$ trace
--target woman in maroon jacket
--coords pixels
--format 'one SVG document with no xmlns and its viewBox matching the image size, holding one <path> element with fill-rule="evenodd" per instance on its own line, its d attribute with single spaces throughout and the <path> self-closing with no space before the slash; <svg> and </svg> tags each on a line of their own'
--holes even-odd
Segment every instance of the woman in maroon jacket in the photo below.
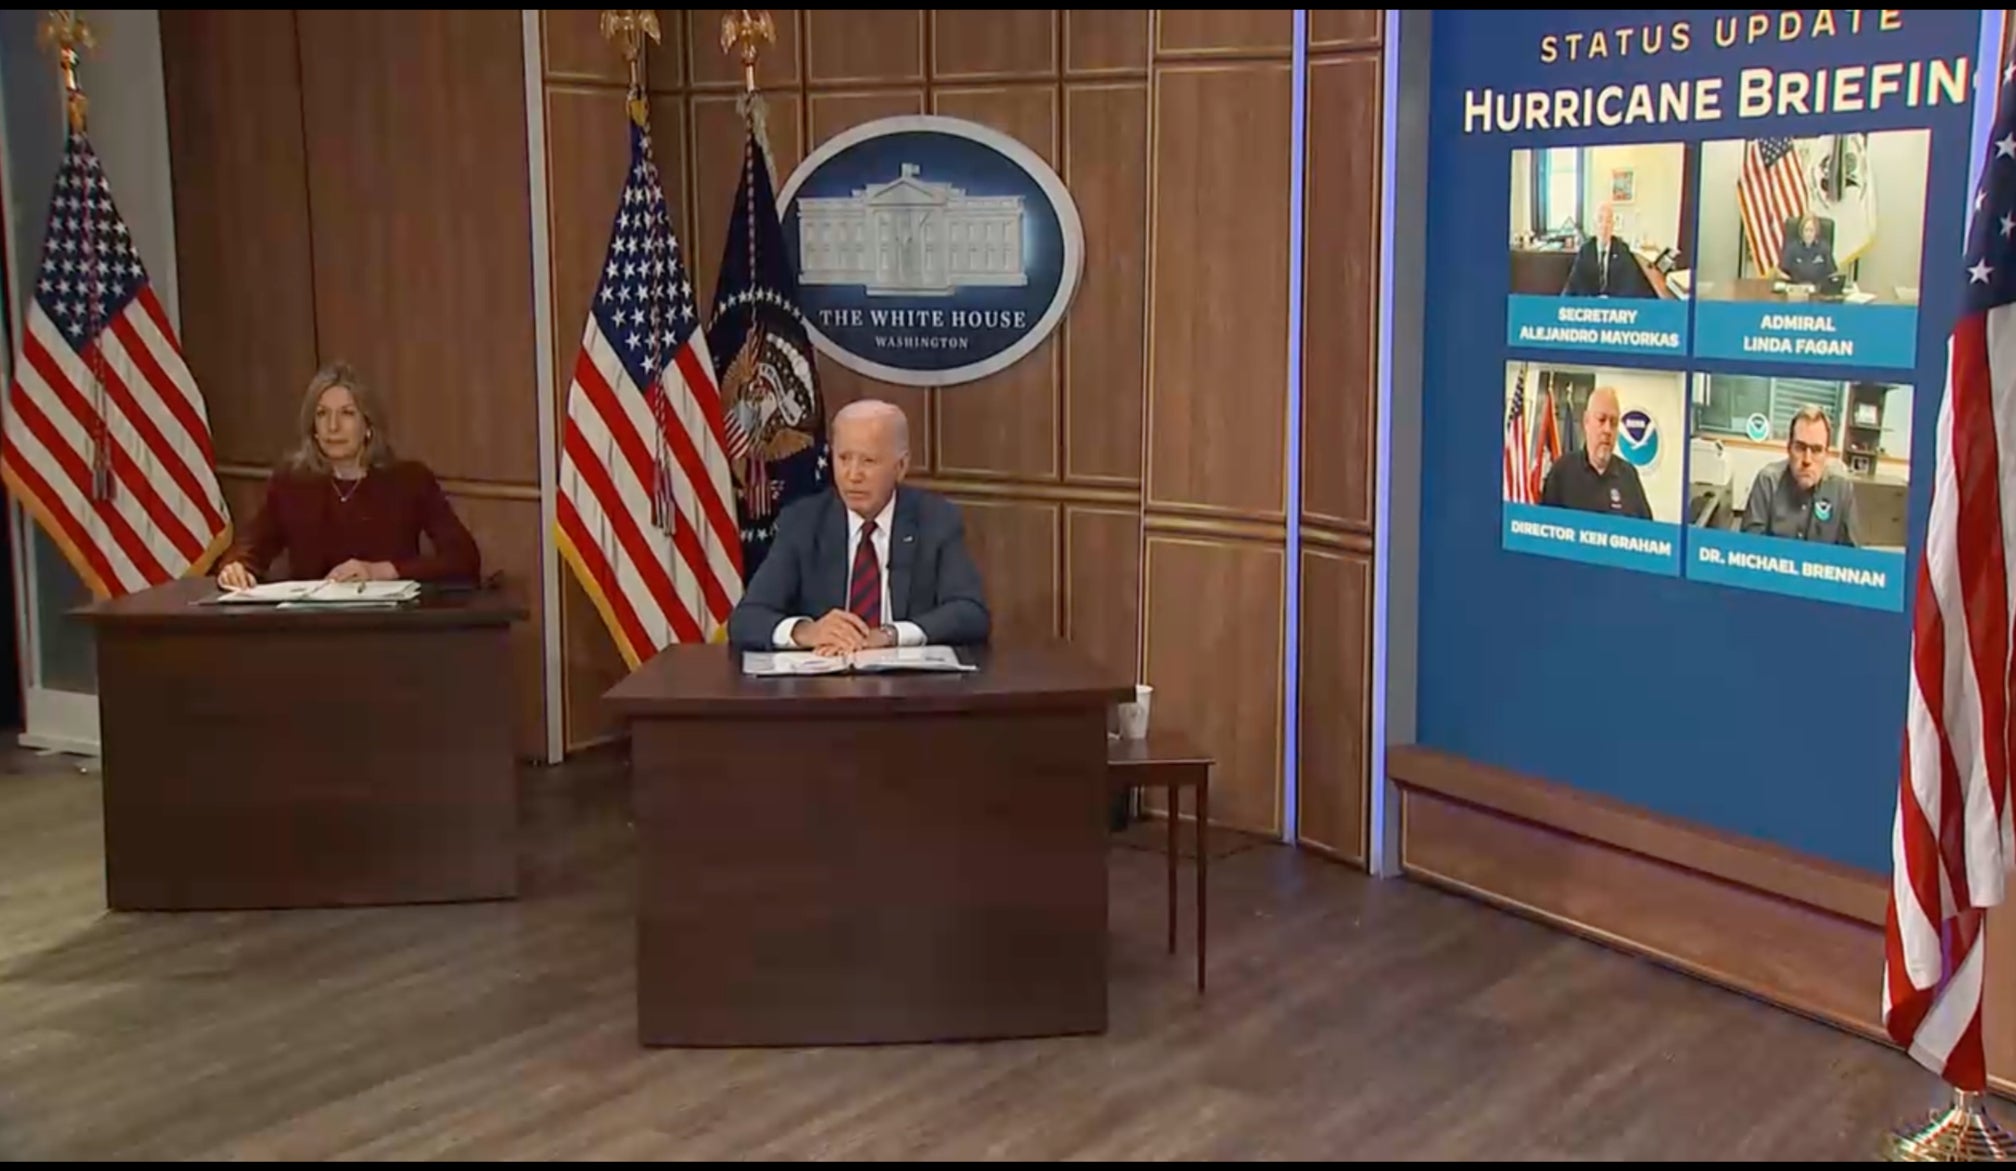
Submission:
<svg viewBox="0 0 2016 1171">
<path fill-rule="evenodd" d="M 474 581 L 480 574 L 480 553 L 473 539 L 454 512 L 431 471 L 419 463 L 396 458 L 375 399 L 347 364 L 338 362 L 319 370 L 304 394 L 297 423 L 298 444 L 269 479 L 265 501 L 235 547 L 223 558 L 217 581 L 227 590 L 253 586 L 280 553 L 287 553 L 288 574 L 292 579 Z M 422 534 L 432 548 L 423 552 Z"/>
</svg>

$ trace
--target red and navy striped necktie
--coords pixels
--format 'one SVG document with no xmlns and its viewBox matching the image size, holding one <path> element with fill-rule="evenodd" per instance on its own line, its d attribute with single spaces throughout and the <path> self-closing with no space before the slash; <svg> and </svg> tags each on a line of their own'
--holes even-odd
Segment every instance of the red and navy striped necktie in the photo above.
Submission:
<svg viewBox="0 0 2016 1171">
<path fill-rule="evenodd" d="M 871 628 L 882 625 L 881 602 L 882 589 L 880 564 L 872 541 L 877 527 L 874 520 L 864 520 L 850 575 L 849 609 Z"/>
</svg>

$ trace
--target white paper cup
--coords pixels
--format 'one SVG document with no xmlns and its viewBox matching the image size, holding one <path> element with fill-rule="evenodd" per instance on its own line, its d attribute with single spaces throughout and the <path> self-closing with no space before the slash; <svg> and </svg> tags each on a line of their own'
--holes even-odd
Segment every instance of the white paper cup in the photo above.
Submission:
<svg viewBox="0 0 2016 1171">
<path fill-rule="evenodd" d="M 1119 705 L 1119 719 L 1121 736 L 1131 740 L 1144 740 L 1148 734 L 1153 688 L 1147 685 L 1136 685 L 1136 701 Z"/>
</svg>

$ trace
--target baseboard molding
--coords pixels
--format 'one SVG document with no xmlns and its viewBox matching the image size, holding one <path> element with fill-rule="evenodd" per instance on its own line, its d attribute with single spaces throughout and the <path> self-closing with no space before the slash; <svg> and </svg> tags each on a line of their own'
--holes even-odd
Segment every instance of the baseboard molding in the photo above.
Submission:
<svg viewBox="0 0 2016 1171">
<path fill-rule="evenodd" d="M 1294 844 L 1300 849 L 1330 861 L 1343 864 L 1362 871 L 1367 867 L 1362 850 L 1348 851 L 1340 849 L 1307 837 L 1300 837 Z"/>
<path fill-rule="evenodd" d="M 619 745 L 627 747 L 630 737 L 626 728 L 586 738 L 569 738 L 565 744 L 563 758 L 570 759 L 576 756 L 611 748 Z"/>
<path fill-rule="evenodd" d="M 1402 873 L 1531 917 L 1874 1039 L 1881 1039 L 1880 1000 L 1882 933 L 1878 928 L 1612 846 L 1417 789 L 1402 789 Z"/>
<path fill-rule="evenodd" d="M 1881 928 L 1884 922 L 1887 891 L 1883 876 L 1805 855 L 1769 843 L 1727 834 L 1631 806 L 1621 801 L 1429 749 L 1409 746 L 1391 749 L 1388 770 L 1396 783 L 1558 830 L 1683 869 Z"/>
<path fill-rule="evenodd" d="M 16 741 L 19 746 L 35 751 L 96 758 L 102 754 L 99 742 L 48 735 L 41 735 L 24 731 L 17 735 Z"/>
<path fill-rule="evenodd" d="M 1408 877 L 1526 916 L 1891 1047 L 1879 1017 L 1887 878 L 1641 810 L 1614 800 L 1431 750 L 1395 746 L 1389 756 L 1389 773 L 1401 792 L 1401 868 Z M 1985 1021 L 1993 1090 L 2016 1098 L 2011 1038 L 1991 979 Z"/>
</svg>

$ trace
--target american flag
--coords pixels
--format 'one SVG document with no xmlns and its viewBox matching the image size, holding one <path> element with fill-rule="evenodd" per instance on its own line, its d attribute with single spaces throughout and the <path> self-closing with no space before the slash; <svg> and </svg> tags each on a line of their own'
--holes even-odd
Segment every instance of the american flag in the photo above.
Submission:
<svg viewBox="0 0 2016 1171">
<path fill-rule="evenodd" d="M 671 643 L 717 640 L 742 590 L 741 547 L 726 451 L 721 401 L 705 336 L 699 329 L 691 280 L 673 231 L 646 124 L 632 118 L 629 171 L 570 385 L 560 467 L 557 534 L 560 550 L 598 609 L 625 660 L 634 667 Z"/>
<path fill-rule="evenodd" d="M 1887 915 L 1883 1010 L 1889 1036 L 1958 1089 L 1980 1091 L 1987 1081 L 1981 1023 L 1984 911 L 2002 901 L 2013 847 L 2008 746 L 2011 690 L 2010 589 L 2016 582 L 2016 499 L 2005 505 L 2001 493 L 2016 490 L 2016 219 L 2016 105 L 2009 100 L 2013 69 L 2005 73 L 1965 252 L 1965 305 L 1950 339 L 1946 390 L 1938 417 L 1934 496 L 1915 600 L 1910 683 L 1898 806 L 1893 829 L 1893 874 Z"/>
<path fill-rule="evenodd" d="M 1786 136 L 1748 141 L 1738 187 L 1738 198 L 1744 224 L 1760 275 L 1768 275 L 1778 269 L 1786 221 L 1807 211 L 1807 184 L 1794 141 Z"/>
<path fill-rule="evenodd" d="M 1503 447 L 1503 499 L 1509 502 L 1529 504 L 1538 502 L 1547 473 L 1560 454 L 1560 440 L 1554 417 L 1555 403 L 1551 387 L 1531 399 L 1527 393 L 1528 367 L 1523 364 L 1517 376 L 1506 420 Z M 1542 381 L 1545 386 L 1547 375 L 1543 372 Z"/>
<path fill-rule="evenodd" d="M 218 481 L 206 407 L 125 223 L 115 207 L 102 165 L 84 132 L 72 129 L 54 186 L 38 278 L 16 353 L 0 456 L 0 475 L 13 495 L 40 524 L 97 598 L 115 597 L 205 571 L 231 540 L 231 530 Z"/>
<path fill-rule="evenodd" d="M 1530 474 L 1530 441 L 1526 392 L 1527 370 L 1523 364 L 1516 379 L 1505 423 L 1502 459 L 1504 501 L 1531 505 L 1537 500 L 1538 493 L 1532 489 Z"/>
</svg>

